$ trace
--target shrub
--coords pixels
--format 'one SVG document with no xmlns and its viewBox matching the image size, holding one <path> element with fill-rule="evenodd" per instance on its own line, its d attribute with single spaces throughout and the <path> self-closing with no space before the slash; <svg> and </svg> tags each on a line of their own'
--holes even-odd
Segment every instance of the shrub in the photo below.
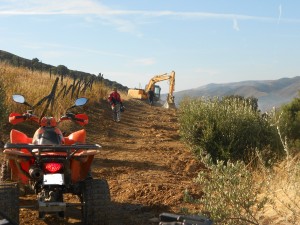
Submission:
<svg viewBox="0 0 300 225">
<path fill-rule="evenodd" d="M 203 214 L 210 218 L 217 224 L 239 225 L 242 224 L 258 224 L 258 216 L 268 201 L 268 197 L 258 197 L 262 192 L 263 187 L 267 181 L 259 182 L 255 182 L 252 173 L 247 168 L 244 162 L 238 161 L 234 163 L 230 162 L 218 161 L 214 164 L 210 157 L 206 157 L 202 159 L 207 169 L 199 172 L 198 176 L 195 180 L 202 188 L 204 195 L 196 201 L 203 207 Z"/>
<path fill-rule="evenodd" d="M 276 115 L 278 118 L 280 133 L 283 139 L 286 140 L 287 147 L 291 148 L 289 149 L 294 149 L 294 151 L 299 152 L 300 142 L 300 98 L 294 98 L 291 102 L 287 104 L 282 106 L 278 113 L 276 111 Z"/>
<path fill-rule="evenodd" d="M 253 108 L 252 103 L 248 104 L 246 99 L 235 98 L 231 97 L 220 100 L 218 98 L 208 99 L 204 98 L 196 99 L 186 99 L 181 102 L 180 107 L 180 114 L 179 118 L 180 124 L 180 133 L 183 140 L 191 146 L 196 146 L 196 155 L 209 154 L 214 162 L 218 160 L 230 161 L 242 160 L 249 163 L 253 158 L 256 150 L 264 151 L 268 155 L 267 160 L 275 151 L 282 151 L 282 147 L 275 127 L 270 126 L 267 120 L 260 115 L 260 112 Z"/>
</svg>

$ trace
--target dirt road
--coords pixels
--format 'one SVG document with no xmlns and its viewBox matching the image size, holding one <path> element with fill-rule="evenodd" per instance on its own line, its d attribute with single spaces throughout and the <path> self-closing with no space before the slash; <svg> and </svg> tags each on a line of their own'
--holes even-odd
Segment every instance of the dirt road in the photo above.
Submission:
<svg viewBox="0 0 300 225">
<path fill-rule="evenodd" d="M 93 166 L 93 177 L 106 178 L 109 184 L 113 207 L 111 211 L 112 225 L 133 225 L 154 224 L 149 221 L 163 212 L 174 212 L 178 213 L 185 208 L 194 208 L 183 202 L 184 190 L 188 189 L 191 193 L 197 193 L 197 188 L 192 181 L 199 167 L 186 146 L 180 142 L 177 113 L 175 109 L 168 110 L 158 106 L 152 106 L 137 100 L 131 100 L 124 103 L 126 110 L 122 115 L 121 123 L 112 122 L 111 110 L 105 101 L 89 106 L 87 111 L 90 121 L 86 128 L 89 143 L 99 143 L 103 147 L 101 152 L 95 159 Z M 51 216 L 42 221 L 37 219 L 37 211 L 30 209 L 21 209 L 20 216 L 20 224 L 81 224 L 81 213 L 79 208 L 68 208 L 66 214 L 67 218 L 63 221 L 59 221 Z M 31 205 L 34 201 L 34 196 L 21 197 L 21 205 Z M 76 197 L 67 195 L 65 200 L 76 202 Z"/>
</svg>

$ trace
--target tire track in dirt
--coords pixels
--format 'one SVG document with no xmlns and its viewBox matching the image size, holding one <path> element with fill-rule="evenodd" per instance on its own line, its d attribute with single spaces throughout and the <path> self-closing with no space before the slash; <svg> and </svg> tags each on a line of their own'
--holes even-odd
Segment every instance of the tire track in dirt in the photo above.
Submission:
<svg viewBox="0 0 300 225">
<path fill-rule="evenodd" d="M 158 216 L 159 213 L 167 211 L 178 212 L 186 204 L 182 204 L 184 188 L 195 189 L 192 179 L 196 174 L 196 167 L 199 167 L 187 148 L 180 142 L 178 130 L 177 113 L 176 109 L 165 109 L 159 106 L 152 106 L 140 101 L 131 100 L 125 103 L 126 108 L 126 112 L 122 113 L 122 118 L 120 123 L 114 123 L 111 119 L 110 111 L 105 109 L 106 117 L 109 121 L 109 139 L 105 138 L 101 140 L 103 145 L 103 152 L 95 159 L 94 169 L 96 176 L 104 176 L 110 184 L 112 200 L 117 206 L 115 210 L 118 220 L 115 224 L 149 224 L 149 219 Z"/>
</svg>

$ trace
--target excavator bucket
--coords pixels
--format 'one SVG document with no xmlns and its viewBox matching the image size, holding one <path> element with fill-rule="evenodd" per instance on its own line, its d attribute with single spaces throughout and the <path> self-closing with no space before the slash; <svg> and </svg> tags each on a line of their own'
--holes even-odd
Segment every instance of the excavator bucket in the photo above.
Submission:
<svg viewBox="0 0 300 225">
<path fill-rule="evenodd" d="M 175 103 L 170 103 L 167 101 L 166 101 L 163 106 L 163 107 L 168 109 L 171 108 L 176 108 Z"/>
<path fill-rule="evenodd" d="M 175 104 L 174 97 L 173 95 L 168 94 L 167 99 L 163 106 L 163 107 L 168 109 L 171 108 L 176 108 Z"/>
</svg>

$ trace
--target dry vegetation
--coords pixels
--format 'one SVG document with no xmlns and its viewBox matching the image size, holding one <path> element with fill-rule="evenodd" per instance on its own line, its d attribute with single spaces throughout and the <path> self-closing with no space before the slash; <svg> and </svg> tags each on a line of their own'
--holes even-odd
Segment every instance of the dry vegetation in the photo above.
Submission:
<svg viewBox="0 0 300 225">
<path fill-rule="evenodd" d="M 264 209 L 258 216 L 259 224 L 283 224 L 300 224 L 300 170 L 299 157 L 294 157 L 292 158 L 288 158 L 284 161 L 275 165 L 273 168 L 267 168 L 262 166 L 253 171 L 255 179 L 253 182 L 264 182 L 264 192 L 259 194 L 261 198 L 268 197 L 269 200 Z M 6 96 L 5 102 L 8 107 L 9 112 L 16 111 L 23 111 L 17 104 L 12 104 L 11 98 L 12 94 L 21 94 L 25 96 L 29 103 L 35 103 L 43 97 L 49 94 L 56 77 L 54 76 L 50 77 L 49 74 L 39 72 L 35 72 L 25 69 L 12 67 L 6 64 L 0 64 L 0 80 L 4 85 Z M 90 98 L 90 104 L 94 104 L 100 100 L 105 99 L 110 91 L 110 88 L 104 86 L 100 83 L 95 83 L 90 91 L 89 89 L 83 96 Z M 73 100 L 67 97 L 62 100 L 62 105 L 56 105 L 56 113 L 60 112 L 64 110 L 73 103 Z M 72 81 L 66 78 L 63 83 L 59 82 L 59 91 L 63 84 L 71 85 Z"/>
<path fill-rule="evenodd" d="M 295 156 L 295 157 L 287 159 L 276 165 L 270 170 L 265 169 L 260 175 L 265 174 L 265 178 L 269 181 L 263 194 L 267 196 L 270 200 L 266 206 L 262 218 L 266 219 L 264 224 L 300 224 L 300 169 L 299 156 Z"/>
<path fill-rule="evenodd" d="M 6 97 L 5 102 L 10 112 L 14 110 L 18 110 L 21 105 L 13 104 L 12 103 L 11 95 L 16 94 L 22 94 L 30 104 L 35 104 L 42 98 L 50 94 L 51 91 L 57 77 L 54 75 L 50 76 L 49 73 L 37 71 L 32 72 L 31 70 L 23 68 L 16 68 L 4 63 L 0 63 L 0 80 L 4 84 L 4 88 L 6 93 Z M 78 97 L 86 97 L 92 102 L 99 102 L 100 99 L 106 98 L 108 94 L 111 90 L 111 88 L 105 86 L 100 82 L 95 82 L 92 87 L 92 89 L 87 89 L 87 91 L 83 93 L 80 93 Z M 73 104 L 74 99 L 75 98 L 71 99 L 70 94 L 64 98 L 62 94 L 56 102 L 54 116 L 59 116 L 65 109 Z M 59 80 L 58 85 L 57 92 L 61 90 L 65 84 L 67 88 L 73 84 L 73 80 L 67 77 L 62 80 L 64 81 Z"/>
</svg>

